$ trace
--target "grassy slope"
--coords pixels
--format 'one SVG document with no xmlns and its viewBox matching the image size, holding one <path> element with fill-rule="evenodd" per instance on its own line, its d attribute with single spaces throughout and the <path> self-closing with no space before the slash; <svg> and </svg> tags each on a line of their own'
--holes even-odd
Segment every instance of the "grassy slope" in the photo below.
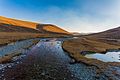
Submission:
<svg viewBox="0 0 120 80">
<path fill-rule="evenodd" d="M 43 29 L 50 32 L 61 33 L 66 34 L 70 34 L 70 33 L 56 26 L 52 25 L 46 25 L 48 26 L 44 26 Z"/>
<path fill-rule="evenodd" d="M 94 37 L 97 38 L 103 38 L 116 39 L 120 39 L 120 27 L 118 27 L 113 29 L 112 29 L 98 33 L 92 34 L 88 36 L 90 36 L 94 38 Z"/>
<path fill-rule="evenodd" d="M 0 23 L 0 32 L 23 32 L 36 33 L 41 33 L 37 30 L 32 28 L 22 27 L 23 26 L 18 26 L 7 24 Z"/>
<path fill-rule="evenodd" d="M 38 26 L 37 24 L 37 29 L 44 33 L 55 34 L 61 34 L 70 35 L 72 33 L 67 32 L 67 31 L 62 29 L 55 25 L 49 24 L 39 24 Z"/>
<path fill-rule="evenodd" d="M 31 22 L 19 20 L 8 18 L 0 16 L 0 45 L 3 45 L 9 43 L 13 41 L 24 39 L 32 38 L 41 37 L 61 37 L 65 36 L 65 35 L 54 33 L 56 34 L 49 34 L 55 31 L 59 31 L 59 33 L 66 33 L 68 32 L 60 28 L 56 27 L 51 29 L 51 27 L 46 27 L 49 28 L 50 28 L 51 31 L 46 32 L 43 28 L 43 26 L 41 30 L 41 31 L 36 29 L 36 25 L 37 27 L 38 23 Z M 45 32 L 46 33 L 41 33 L 41 32 Z"/>
<path fill-rule="evenodd" d="M 13 42 L 20 40 L 34 38 L 41 37 L 43 35 L 36 33 L 28 33 L 14 32 L 10 32 L 8 33 L 4 32 L 0 32 L 0 45 L 3 45 Z"/>
<path fill-rule="evenodd" d="M 4 17 L 0 16 L 0 23 L 3 23 L 17 26 L 21 26 L 31 28 L 36 29 L 36 25 L 39 23 L 25 21 L 14 19 Z"/>
<path fill-rule="evenodd" d="M 39 25 L 38 23 L 25 21 L 14 19 L 4 17 L 0 16 L 0 23 L 8 24 L 16 26 L 20 26 L 30 28 L 36 29 L 36 26 Z M 41 29 L 49 32 L 52 32 L 64 34 L 70 34 L 70 33 L 54 25 L 49 24 L 48 26 L 48 24 L 42 25 L 43 24 L 39 24 L 43 26 L 41 27 L 44 29 Z"/>
</svg>

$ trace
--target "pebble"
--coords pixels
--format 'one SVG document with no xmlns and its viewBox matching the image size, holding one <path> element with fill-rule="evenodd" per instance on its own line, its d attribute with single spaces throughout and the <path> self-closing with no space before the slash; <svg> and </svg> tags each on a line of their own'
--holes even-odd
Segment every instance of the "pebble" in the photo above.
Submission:
<svg viewBox="0 0 120 80">
<path fill-rule="evenodd" d="M 5 70 L 2 70 L 2 74 L 4 71 Z"/>
<path fill-rule="evenodd" d="M 3 77 L 4 75 L 5 74 L 0 75 Z"/>
<path fill-rule="evenodd" d="M 9 65 L 8 64 L 8 68 L 11 68 L 13 66 Z"/>
<path fill-rule="evenodd" d="M 19 64 L 19 62 L 15 62 L 18 64 Z"/>
</svg>

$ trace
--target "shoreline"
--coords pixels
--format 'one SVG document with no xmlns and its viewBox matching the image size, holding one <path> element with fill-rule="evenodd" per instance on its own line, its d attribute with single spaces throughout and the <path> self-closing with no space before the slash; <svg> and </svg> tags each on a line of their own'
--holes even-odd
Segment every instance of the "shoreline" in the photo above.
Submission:
<svg viewBox="0 0 120 80">
<path fill-rule="evenodd" d="M 68 49 L 68 46 L 67 46 L 68 44 L 66 44 L 67 41 L 63 41 L 63 43 L 62 43 L 62 47 L 64 51 L 67 52 L 69 57 L 70 57 L 75 60 L 75 62 L 78 62 L 78 63 L 81 62 L 85 64 L 90 66 L 96 66 L 97 67 L 98 65 L 95 64 L 92 64 L 95 63 L 95 61 L 99 62 L 99 63 L 103 63 L 108 65 L 109 64 L 109 65 L 112 65 L 112 63 L 114 64 L 114 66 L 120 66 L 120 63 L 119 62 L 104 62 L 96 59 L 87 58 L 83 56 L 81 53 L 78 53 L 76 52 L 76 53 L 74 53 L 70 49 Z M 75 46 L 72 46 L 72 47 L 75 47 Z M 104 53 L 107 52 L 107 50 Z M 110 49 L 111 51 L 112 49 Z M 75 56 L 74 54 L 76 54 Z M 103 54 L 103 53 L 100 53 Z M 92 63 L 92 62 L 94 62 Z M 113 49 L 114 50 L 114 49 Z"/>
<path fill-rule="evenodd" d="M 10 62 L 14 56 L 15 57 L 18 56 L 22 54 L 22 51 L 20 50 L 15 50 L 17 51 L 7 54 L 3 55 L 5 56 L 0 56 L 0 64 L 2 64 Z M 32 39 L 46 38 L 56 38 L 56 37 L 48 36 L 42 36 L 40 37 L 33 38 L 23 39 L 17 40 L 13 42 L 13 41 L 9 43 L 2 44 L 2 46 L 0 46 L 0 48 L 5 47 L 10 44 L 13 43 L 24 41 Z M 41 40 L 35 40 L 31 41 L 34 42 L 28 46 L 23 46 L 22 49 L 28 49 L 39 42 Z M 57 37 L 58 38 L 62 37 L 61 36 L 57 36 Z"/>
<path fill-rule="evenodd" d="M 94 59 L 90 58 L 92 59 L 84 57 L 83 55 L 77 52 L 75 52 L 78 48 L 77 46 L 77 49 L 75 49 L 76 47 L 75 48 L 76 45 L 70 45 L 68 42 L 69 40 L 66 41 L 63 41 L 62 47 L 65 52 L 67 52 L 69 57 L 75 60 L 76 61 L 72 64 L 77 63 L 82 63 L 88 66 L 92 66 L 90 67 L 94 66 L 98 69 L 96 71 L 99 77 L 100 74 L 103 74 L 109 78 L 110 76 L 110 80 L 114 80 L 115 77 L 113 76 L 119 75 L 120 75 L 120 73 L 115 71 L 113 67 L 119 67 L 120 69 L 120 63 L 118 62 L 105 62 L 95 59 Z M 106 72 L 111 72 L 109 74 Z M 111 79 L 111 74 L 113 77 Z M 80 44 L 76 44 L 78 45 Z"/>
<path fill-rule="evenodd" d="M 4 55 L 0 57 L 0 64 L 3 64 L 11 62 L 14 57 L 22 55 L 22 54 L 26 48 L 27 49 L 28 49 L 33 46 L 37 44 L 40 40 L 36 38 L 33 38 L 32 43 L 27 45 L 28 46 L 22 46 L 20 50 L 14 50 L 16 51 L 8 54 L 4 54 Z M 27 39 L 23 40 L 21 40 L 18 42 L 25 41 L 29 40 L 31 39 Z"/>
</svg>

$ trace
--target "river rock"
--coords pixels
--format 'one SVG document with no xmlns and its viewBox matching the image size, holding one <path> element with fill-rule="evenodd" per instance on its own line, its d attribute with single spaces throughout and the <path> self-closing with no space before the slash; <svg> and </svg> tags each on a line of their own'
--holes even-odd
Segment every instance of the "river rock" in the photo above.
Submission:
<svg viewBox="0 0 120 80">
<path fill-rule="evenodd" d="M 73 59 L 68 63 L 72 64 L 76 63 L 75 59 Z"/>
</svg>

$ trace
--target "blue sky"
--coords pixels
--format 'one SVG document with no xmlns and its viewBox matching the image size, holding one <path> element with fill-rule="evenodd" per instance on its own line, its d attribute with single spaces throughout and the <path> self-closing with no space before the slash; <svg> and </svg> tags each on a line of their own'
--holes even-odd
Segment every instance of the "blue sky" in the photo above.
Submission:
<svg viewBox="0 0 120 80">
<path fill-rule="evenodd" d="M 0 0 L 0 15 L 3 16 L 19 19 L 31 21 L 42 23 L 48 23 L 55 24 L 66 30 L 76 32 L 98 32 L 106 30 L 112 28 L 120 26 L 120 0 Z"/>
</svg>

